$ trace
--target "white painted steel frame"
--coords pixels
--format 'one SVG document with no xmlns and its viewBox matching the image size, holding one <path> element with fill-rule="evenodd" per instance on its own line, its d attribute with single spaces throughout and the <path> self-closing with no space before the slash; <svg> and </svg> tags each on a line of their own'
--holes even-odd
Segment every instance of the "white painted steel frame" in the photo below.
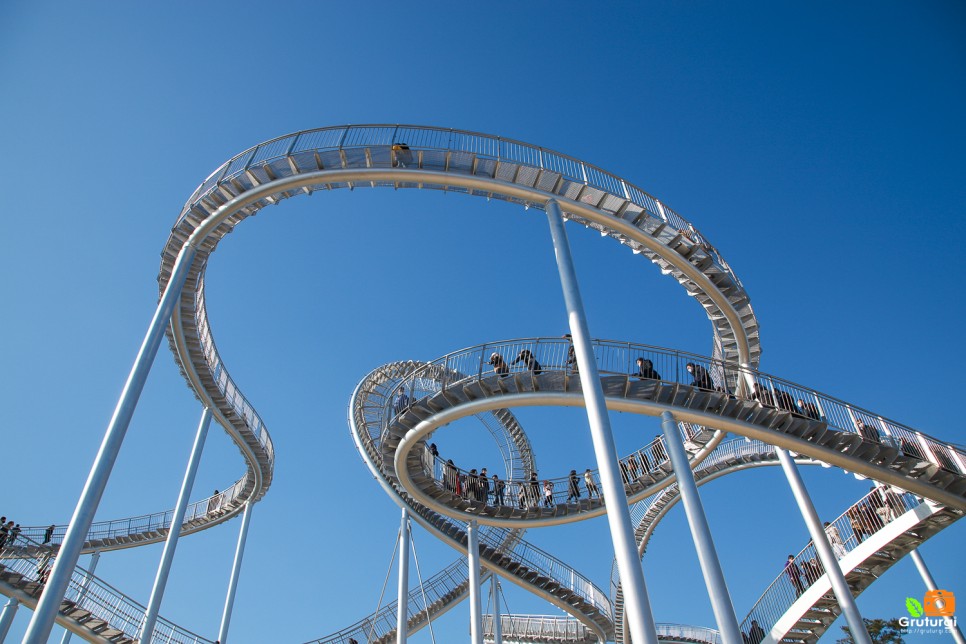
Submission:
<svg viewBox="0 0 966 644">
<path fill-rule="evenodd" d="M 400 535 L 398 549 L 399 564 L 398 565 L 397 610 L 396 644 L 406 644 L 408 636 L 408 617 L 407 613 L 409 588 L 409 562 L 410 538 L 410 529 L 407 510 L 403 508 L 401 514 Z"/>
<path fill-rule="evenodd" d="M 670 412 L 662 412 L 661 417 L 667 452 L 677 479 L 678 489 L 682 501 L 717 624 L 725 644 L 744 644 L 729 590 L 719 561 L 710 529 L 701 501 L 676 420 Z"/>
<path fill-rule="evenodd" d="M 925 585 L 928 590 L 935 591 L 939 589 L 937 584 L 918 549 L 913 549 L 909 553 Z M 946 627 L 957 644 L 966 644 L 966 640 L 954 619 L 949 618 L 945 618 Z M 942 606 L 937 607 L 942 608 Z"/>
<path fill-rule="evenodd" d="M 646 400 L 633 400 L 621 398 L 606 398 L 606 405 L 611 410 L 658 417 L 664 411 L 671 411 L 677 420 L 714 428 L 758 440 L 814 458 L 837 467 L 888 483 L 956 509 L 966 509 L 966 502 L 962 498 L 914 479 L 907 478 L 887 468 L 881 468 L 833 449 L 814 444 L 793 435 L 767 429 L 761 426 L 708 413 Z M 427 417 L 406 434 L 397 446 L 395 466 L 400 485 L 420 503 L 441 514 L 465 520 L 466 513 L 438 502 L 414 483 L 405 466 L 406 459 L 422 438 L 443 426 L 468 416 L 497 409 L 521 407 L 556 406 L 583 407 L 583 396 L 578 393 L 550 392 L 527 392 L 503 395 L 462 403 Z M 506 527 L 520 527 L 528 525 L 556 525 L 573 521 L 575 516 L 550 517 L 539 522 L 526 519 L 510 520 L 487 516 L 477 516 L 478 521 L 485 524 Z M 668 476 L 647 490 L 647 495 L 655 492 L 675 481 L 676 477 Z M 595 515 L 592 511 L 579 515 L 584 519 Z"/>
<path fill-rule="evenodd" d="M 557 201 L 552 199 L 545 204 L 573 343 L 599 476 L 604 498 L 618 500 L 608 507 L 607 516 L 618 566 L 625 582 L 630 630 L 635 641 L 644 644 L 658 644 L 657 633 L 640 561 L 636 554 L 636 544 L 628 507 L 620 501 L 624 496 L 624 488 L 620 474 L 617 451 L 609 421 L 604 394 L 592 349 L 588 323 L 581 296 L 575 268 L 561 213 Z"/>
<path fill-rule="evenodd" d="M 786 450 L 775 448 L 802 516 L 817 552 L 822 565 L 831 583 L 831 587 L 848 623 L 853 640 L 858 644 L 871 644 L 871 639 L 837 558 L 832 549 L 822 523 L 812 502 L 796 465 Z"/>
</svg>

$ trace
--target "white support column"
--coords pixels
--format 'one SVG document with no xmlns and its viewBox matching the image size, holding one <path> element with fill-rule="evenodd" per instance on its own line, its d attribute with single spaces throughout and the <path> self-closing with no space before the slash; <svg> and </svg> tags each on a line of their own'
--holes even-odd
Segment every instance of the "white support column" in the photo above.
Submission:
<svg viewBox="0 0 966 644">
<path fill-rule="evenodd" d="M 716 551 L 710 530 L 684 446 L 676 421 L 670 412 L 663 412 L 661 416 L 662 420 L 662 428 L 668 453 L 676 478 L 704 578 L 718 627 L 724 644 L 744 644 L 730 595 Z"/>
<path fill-rule="evenodd" d="M 871 639 L 831 546 L 827 535 L 809 496 L 796 464 L 786 450 L 775 447 L 775 451 L 778 456 L 812 540 L 820 560 L 830 580 L 833 591 L 846 618 L 853 641 L 857 644 L 871 644 Z"/>
<path fill-rule="evenodd" d="M 503 644 L 502 635 L 502 625 L 500 603 L 500 588 L 497 575 L 493 574 L 491 578 L 490 590 L 493 600 L 493 626 L 494 644 Z"/>
<path fill-rule="evenodd" d="M 141 629 L 140 644 L 151 644 L 160 607 L 184 520 L 186 510 L 200 462 L 212 415 L 210 408 L 204 407 L 187 466 L 183 481 L 170 524 L 161 559 L 145 614 Z"/>
<path fill-rule="evenodd" d="M 170 280 L 159 302 L 103 439 L 59 550 L 49 578 L 29 624 L 22 644 L 46 644 L 82 549 L 139 399 L 170 318 L 188 275 L 196 250 L 187 244 L 181 250 L 173 266 Z"/>
<path fill-rule="evenodd" d="M 9 598 L 0 614 L 0 644 L 4 642 L 20 605 L 20 601 L 14 598 Z"/>
<path fill-rule="evenodd" d="M 914 563 L 928 590 L 934 591 L 938 590 L 938 586 L 927 567 L 921 555 L 917 549 L 913 549 L 910 554 Z M 958 626 L 954 620 L 950 618 L 945 618 L 946 626 L 954 640 L 959 644 L 966 644 L 966 640 Z M 937 607 L 942 608 L 942 606 Z"/>
<path fill-rule="evenodd" d="M 86 594 L 87 588 L 99 562 L 100 554 L 99 550 L 92 553 L 90 563 L 87 570 L 88 574 L 83 580 L 81 589 L 76 603 L 82 606 L 82 603 Z M 72 634 L 69 630 L 66 629 L 61 641 L 61 644 L 67 644 L 70 642 Z"/>
<path fill-rule="evenodd" d="M 467 525 L 467 534 L 468 538 L 467 549 L 469 576 L 470 625 L 471 644 L 483 644 L 480 561 L 479 552 L 479 528 L 477 522 L 474 518 Z"/>
<path fill-rule="evenodd" d="M 220 644 L 227 644 L 229 628 L 240 571 L 250 521 L 252 505 L 250 501 L 245 504 L 239 536 L 224 609 L 218 640 Z"/>
<path fill-rule="evenodd" d="M 406 644 L 408 635 L 408 585 L 409 563 L 410 535 L 409 520 L 407 510 L 403 507 L 400 531 L 399 548 L 399 573 L 397 601 L 397 619 L 396 640 L 397 644 Z"/>
<path fill-rule="evenodd" d="M 547 213 L 580 376 L 600 480 L 607 506 L 607 516 L 625 600 L 625 621 L 635 644 L 658 644 L 657 633 L 649 601 L 625 492 L 619 470 L 617 454 L 589 332 L 568 240 L 559 206 L 556 200 L 552 199 L 545 204 Z"/>
</svg>

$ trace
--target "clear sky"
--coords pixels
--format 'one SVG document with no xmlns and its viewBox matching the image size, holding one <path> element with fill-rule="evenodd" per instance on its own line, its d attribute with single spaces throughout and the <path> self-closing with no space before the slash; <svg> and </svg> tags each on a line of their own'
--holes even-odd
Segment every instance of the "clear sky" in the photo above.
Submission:
<svg viewBox="0 0 966 644">
<path fill-rule="evenodd" d="M 306 2 L 29 3 L 16 0 L 0 4 L 0 184 L 3 188 L 0 265 L 3 465 L 0 512 L 28 526 L 68 521 L 156 303 L 159 254 L 182 205 L 199 183 L 225 159 L 264 140 L 302 129 L 349 123 L 413 123 L 481 131 L 542 145 L 599 165 L 654 194 L 697 225 L 743 279 L 761 323 L 762 368 L 938 436 L 963 444 L 960 399 L 964 386 L 962 243 L 966 192 L 966 6 L 961 2 L 364 3 Z M 289 200 L 246 221 L 219 246 L 208 269 L 208 307 L 219 352 L 273 434 L 277 456 L 275 482 L 254 513 L 232 627 L 233 643 L 305 642 L 350 625 L 377 607 L 400 513 L 370 476 L 349 438 L 345 409 L 353 387 L 367 372 L 392 359 L 429 359 L 488 340 L 564 333 L 568 329 L 545 218 L 539 211 L 452 194 L 358 189 Z M 711 329 L 701 308 L 655 266 L 598 234 L 569 229 L 592 334 L 711 354 Z M 736 474 L 701 489 L 740 620 L 807 535 L 779 469 Z M 164 344 L 96 518 L 121 518 L 173 507 L 200 411 Z M 161 614 L 212 639 L 217 632 L 239 521 L 181 540 Z M 656 621 L 715 626 L 682 511 L 677 507 L 659 529 L 643 562 Z M 585 417 L 575 411 L 527 410 L 519 414 L 534 443 L 542 475 L 557 475 L 594 463 Z M 612 550 L 604 519 L 529 532 L 526 538 L 573 564 L 607 590 Z M 147 601 L 161 549 L 155 546 L 103 555 L 96 574 L 143 603 Z M 906 597 L 924 593 L 911 561 L 901 561 L 857 600 L 866 617 L 898 617 Z M 966 597 L 962 526 L 957 525 L 920 549 L 941 585 Z M 838 470 L 808 468 L 804 473 L 823 519 L 837 516 L 869 487 Z M 211 431 L 194 499 L 226 486 L 244 472 L 237 450 L 221 431 Z M 497 453 L 469 423 L 437 434 L 442 453 L 493 468 Z M 427 577 L 458 555 L 424 531 L 414 531 L 420 565 Z M 618 445 L 629 452 L 659 431 L 653 419 L 614 417 Z M 465 642 L 469 608 L 464 603 L 436 624 L 437 642 Z M 505 583 L 511 612 L 559 614 L 557 610 Z M 22 609 L 10 637 L 16 642 L 31 614 Z"/>
</svg>

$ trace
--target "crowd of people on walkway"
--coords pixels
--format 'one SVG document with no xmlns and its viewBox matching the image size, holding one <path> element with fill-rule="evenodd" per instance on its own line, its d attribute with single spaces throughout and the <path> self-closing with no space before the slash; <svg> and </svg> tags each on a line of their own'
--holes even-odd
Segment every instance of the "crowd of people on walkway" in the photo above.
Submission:
<svg viewBox="0 0 966 644">
<path fill-rule="evenodd" d="M 723 393 L 734 399 L 745 397 L 757 401 L 763 406 L 786 411 L 798 417 L 819 421 L 827 420 L 818 400 L 809 400 L 770 381 L 766 384 L 755 382 L 750 393 L 744 396 L 738 391 L 733 391 L 728 383 L 730 379 L 720 371 L 726 367 L 719 365 L 717 380 L 706 365 L 695 362 L 687 362 L 684 366 L 690 378 L 689 385 L 698 389 Z M 906 455 L 924 460 L 929 460 L 913 435 L 901 430 L 893 432 L 884 428 L 880 429 L 872 418 L 863 419 L 855 412 L 848 410 L 853 419 L 854 431 L 866 441 L 893 446 Z M 488 362 L 494 372 L 502 377 L 510 377 L 513 366 L 522 363 L 525 369 L 536 376 L 547 369 L 541 366 L 530 349 L 522 349 L 511 363 L 506 361 L 500 352 L 491 352 Z M 635 358 L 635 369 L 628 375 L 643 380 L 665 380 L 655 368 L 652 360 L 643 356 Z M 578 372 L 576 356 L 570 333 L 563 337 L 571 342 L 568 347 L 564 370 L 575 374 Z M 952 458 L 939 449 L 934 455 L 942 467 L 951 471 L 960 471 Z M 846 426 L 839 429 L 851 429 Z"/>
<path fill-rule="evenodd" d="M 461 471 L 450 458 L 443 461 L 435 443 L 431 443 L 427 449 L 430 462 L 446 490 L 461 498 L 478 503 L 499 506 L 514 505 L 520 509 L 539 508 L 554 508 L 558 502 L 555 496 L 556 483 L 548 479 L 540 480 L 536 472 L 531 472 L 527 480 L 523 481 L 502 480 L 496 473 L 490 474 L 486 467 Z M 589 499 L 602 498 L 593 470 L 587 468 L 582 475 L 572 469 L 566 480 L 567 495 L 564 504 L 580 503 L 584 491 Z"/>
<path fill-rule="evenodd" d="M 16 523 L 12 520 L 9 520 L 4 516 L 0 518 L 0 549 L 7 547 L 11 547 L 15 546 L 20 535 L 21 531 L 20 523 Z"/>
</svg>

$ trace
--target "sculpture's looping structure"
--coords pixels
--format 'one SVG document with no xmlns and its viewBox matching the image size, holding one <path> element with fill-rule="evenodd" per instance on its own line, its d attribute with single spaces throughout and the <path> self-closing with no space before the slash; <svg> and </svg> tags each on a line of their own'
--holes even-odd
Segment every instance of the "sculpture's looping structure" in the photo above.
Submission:
<svg viewBox="0 0 966 644">
<path fill-rule="evenodd" d="M 202 182 L 182 209 L 163 251 L 159 281 L 161 292 L 174 287 L 179 297 L 167 331 L 170 345 L 189 387 L 238 446 L 247 469 L 226 491 L 190 506 L 180 530 L 188 534 L 228 520 L 265 495 L 273 478 L 274 448 L 265 424 L 229 373 L 217 349 L 205 304 L 205 270 L 219 242 L 248 216 L 290 197 L 341 188 L 433 189 L 497 199 L 541 209 L 554 199 L 567 219 L 595 229 L 658 265 L 704 307 L 714 332 L 711 358 L 630 342 L 594 341 L 593 348 L 608 409 L 653 416 L 670 411 L 678 422 L 698 484 L 728 473 L 774 463 L 774 446 L 795 451 L 799 462 L 831 464 L 927 499 L 921 503 L 908 494 L 866 541 L 846 554 L 854 587 L 863 589 L 876 575 L 864 575 L 871 557 L 898 557 L 966 512 L 966 455 L 955 446 L 808 388 L 759 372 L 759 325 L 743 285 L 716 248 L 691 223 L 641 189 L 594 166 L 550 150 L 499 137 L 448 129 L 391 124 L 310 129 L 262 143 L 228 160 Z M 534 450 L 510 409 L 521 406 L 583 406 L 584 399 L 568 341 L 558 338 L 528 338 L 485 343 L 426 362 L 395 362 L 374 370 L 359 383 L 350 400 L 349 423 L 357 449 L 383 489 L 421 525 L 458 551 L 467 551 L 467 520 L 481 523 L 480 557 L 487 574 L 496 574 L 560 607 L 575 619 L 518 618 L 505 621 L 517 640 L 544 641 L 549 634 L 566 641 L 624 640 L 621 580 L 612 574 L 610 597 L 580 572 L 522 539 L 525 529 L 590 519 L 608 511 L 599 493 L 574 499 L 566 471 L 552 477 L 554 492 L 544 499 L 529 480 L 536 469 Z M 78 568 L 56 621 L 91 641 L 127 644 L 137 639 L 145 609 Z M 620 458 L 626 499 L 608 499 L 607 503 L 637 502 L 634 511 L 641 554 L 656 525 L 679 497 L 663 438 Z M 428 438 L 449 424 L 474 415 L 492 435 L 503 458 L 505 498 L 483 495 L 465 470 L 443 463 L 427 450 Z M 799 598 L 769 589 L 750 615 L 768 625 L 770 642 L 787 636 L 809 642 L 827 626 L 836 609 L 822 603 L 828 584 L 818 577 Z M 32 606 L 41 588 L 35 577 L 65 532 L 60 526 L 49 536 L 43 528 L 25 528 L 21 543 L 0 553 L 0 591 Z M 409 629 L 416 630 L 466 597 L 469 581 L 463 557 L 409 594 Z M 87 551 L 120 549 L 163 540 L 171 528 L 171 511 L 95 524 L 84 547 Z M 392 605 L 318 642 L 389 641 L 394 637 L 396 606 Z M 659 631 L 665 641 L 719 642 L 716 631 L 671 625 Z M 491 354 L 513 357 L 526 351 L 542 365 L 492 371 Z M 155 631 L 171 642 L 210 642 L 162 620 Z M 657 373 L 636 375 L 636 359 L 650 359 Z M 707 379 L 687 375 L 688 363 L 707 372 Z M 842 515 L 847 519 L 867 503 L 865 498 Z M 722 443 L 729 432 L 751 440 Z M 395 404 L 399 387 L 407 394 L 404 405 Z"/>
</svg>

